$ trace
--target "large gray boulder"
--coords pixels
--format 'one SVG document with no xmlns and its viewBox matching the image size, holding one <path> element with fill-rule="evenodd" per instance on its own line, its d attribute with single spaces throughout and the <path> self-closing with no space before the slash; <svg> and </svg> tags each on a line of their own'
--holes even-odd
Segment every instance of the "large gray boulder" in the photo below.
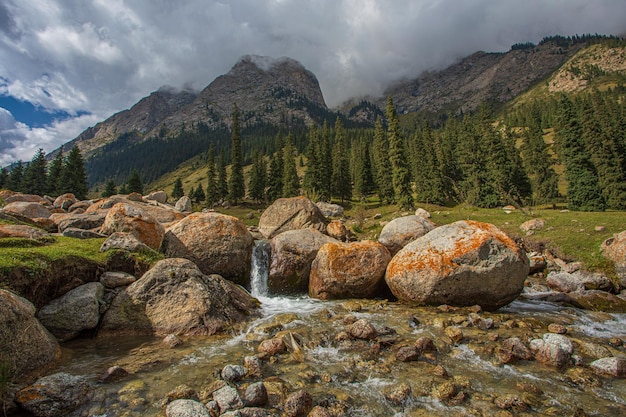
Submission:
<svg viewBox="0 0 626 417">
<path fill-rule="evenodd" d="M 163 204 L 166 203 L 167 199 L 167 195 L 164 191 L 160 190 L 158 191 L 154 191 L 149 194 L 150 195 L 144 196 L 144 200 L 151 201 L 156 201 L 154 202 L 159 203 Z"/>
<path fill-rule="evenodd" d="M 433 230 L 436 226 L 433 222 L 426 218 L 415 215 L 410 215 L 397 218 L 392 220 L 384 226 L 380 234 L 378 241 L 382 244 L 387 247 L 391 254 L 394 255 L 407 244 Z"/>
<path fill-rule="evenodd" d="M 387 267 L 386 281 L 392 292 L 400 301 L 423 305 L 438 305 L 445 304 L 457 306 L 481 305 L 484 310 L 494 310 L 511 302 L 521 294 L 529 268 L 529 262 L 525 254 L 512 239 L 496 227 L 490 224 L 472 221 L 459 221 L 454 223 L 438 227 L 422 237 L 408 244 L 395 255 Z"/>
<path fill-rule="evenodd" d="M 259 220 L 259 229 L 265 238 L 270 239 L 285 231 L 297 229 L 313 228 L 325 233 L 326 225 L 326 219 L 318 207 L 310 200 L 305 197 L 284 198 L 278 199 L 264 211 Z"/>
<path fill-rule="evenodd" d="M 360 298 L 367 298 L 373 296 L 380 288 L 384 278 L 386 268 L 391 258 L 389 251 L 382 244 L 372 241 L 362 241 L 350 243 L 327 243 L 320 248 L 312 264 L 309 282 L 309 295 L 314 298 L 325 299 Z"/>
<path fill-rule="evenodd" d="M 95 328 L 98 324 L 100 319 L 100 305 L 104 297 L 104 286 L 98 282 L 91 282 L 73 289 L 62 296 L 53 300 L 48 304 L 40 309 L 37 316 L 42 324 L 60 341 L 66 341 L 78 336 L 81 331 Z"/>
<path fill-rule="evenodd" d="M 0 289 L 0 363 L 8 364 L 8 370 L 16 379 L 25 378 L 44 371 L 54 365 L 60 355 L 60 349 L 57 341 L 41 324 L 35 317 L 36 310 L 33 304 L 21 297 L 9 291 Z"/>
<path fill-rule="evenodd" d="M 553 271 L 549 273 L 546 278 L 546 282 L 549 287 L 554 290 L 566 293 L 577 291 L 590 290 L 612 291 L 614 286 L 611 280 L 603 274 L 583 271 L 577 271 L 570 273 L 564 271 L 556 272 Z"/>
<path fill-rule="evenodd" d="M 115 334 L 192 335 L 210 335 L 227 330 L 230 326 L 257 315 L 258 301 L 249 295 L 244 289 L 217 275 L 204 275 L 192 261 L 178 258 L 172 258 L 160 261 L 137 281 L 127 287 L 115 297 L 103 318 L 99 335 Z"/>
<path fill-rule="evenodd" d="M 39 379 L 33 384 L 17 392 L 16 399 L 20 406 L 37 417 L 54 417 L 63 416 L 68 414 L 89 401 L 93 391 L 88 381 L 83 377 L 70 375 L 66 373 L 56 373 Z"/>
<path fill-rule="evenodd" d="M 194 262 L 204 274 L 218 274 L 225 278 L 246 286 L 249 281 L 251 254 L 254 243 L 252 236 L 243 222 L 235 217 L 217 213 L 197 213 L 191 214 L 171 227 L 166 234 L 162 250 L 167 257 L 175 257 L 188 259 Z"/>
<path fill-rule="evenodd" d="M 106 216 L 106 212 L 98 211 L 100 212 L 57 215 L 53 215 L 52 217 L 58 227 L 60 233 L 61 233 L 68 228 L 75 228 L 87 230 L 100 228 L 104 223 Z"/>
<path fill-rule="evenodd" d="M 326 243 L 338 241 L 314 229 L 288 230 L 276 236 L 270 241 L 271 249 L 271 259 L 268 280 L 268 288 L 271 293 L 283 294 L 304 293 L 308 291 L 310 269 L 319 249 Z"/>
</svg>

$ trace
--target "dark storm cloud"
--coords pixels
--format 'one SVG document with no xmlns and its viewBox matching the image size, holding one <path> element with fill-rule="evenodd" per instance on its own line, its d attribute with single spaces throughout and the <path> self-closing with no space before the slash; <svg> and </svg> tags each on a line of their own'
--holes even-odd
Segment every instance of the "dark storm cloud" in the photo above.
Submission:
<svg viewBox="0 0 626 417">
<path fill-rule="evenodd" d="M 0 76 L 8 80 L 0 94 L 7 94 L 46 108 L 76 114 L 84 110 L 94 115 L 81 121 L 103 119 L 131 105 L 163 85 L 200 89 L 225 72 L 244 54 L 288 56 L 298 60 L 316 74 L 328 104 L 335 105 L 354 95 L 379 94 L 389 82 L 406 77 L 414 77 L 423 71 L 444 67 L 477 50 L 506 51 L 513 43 L 539 40 L 546 35 L 594 33 L 621 34 L 626 30 L 626 2 L 622 0 L 414 0 L 240 0 L 224 1 L 190 0 L 179 2 L 160 0 L 40 0 L 33 4 L 17 0 L 5 0 L 0 7 Z M 82 128 L 74 120 L 72 128 L 57 130 L 69 135 L 77 135 Z M 55 139 L 65 142 L 73 137 Z"/>
</svg>

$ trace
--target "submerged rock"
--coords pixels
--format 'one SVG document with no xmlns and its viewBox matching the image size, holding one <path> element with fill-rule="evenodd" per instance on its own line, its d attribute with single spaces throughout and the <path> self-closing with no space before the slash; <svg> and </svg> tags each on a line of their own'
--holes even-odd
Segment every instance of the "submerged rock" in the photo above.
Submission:
<svg viewBox="0 0 626 417">
<path fill-rule="evenodd" d="M 589 364 L 590 368 L 596 372 L 600 374 L 615 377 L 626 377 L 626 358 L 620 357 L 606 357 L 594 361 Z"/>
<path fill-rule="evenodd" d="M 464 306 L 479 305 L 486 310 L 495 310 L 513 301 L 521 293 L 529 268 L 529 262 L 525 254 L 509 236 L 491 224 L 469 221 L 460 221 L 439 227 L 407 245 L 393 257 L 387 268 L 385 279 L 393 294 L 401 301 L 415 304 Z"/>
<path fill-rule="evenodd" d="M 571 299 L 573 304 L 577 306 L 588 310 L 609 312 L 614 313 L 626 313 L 626 299 L 618 297 L 613 294 L 604 291 L 594 290 L 586 290 L 584 291 L 576 291 L 568 294 Z"/>
<path fill-rule="evenodd" d="M 305 197 L 301 197 L 285 198 L 278 199 L 264 211 L 259 220 L 259 229 L 265 238 L 270 239 L 285 231 L 297 229 L 303 229 L 311 227 L 325 233 L 326 227 L 326 219 L 318 207 L 310 200 Z"/>
<path fill-rule="evenodd" d="M 100 333 L 105 334 L 153 334 L 157 335 L 178 334 L 213 334 L 224 331 L 232 325 L 257 314 L 258 302 L 240 287 L 216 275 L 204 275 L 195 264 L 185 259 L 172 258 L 160 261 L 150 270 L 139 279 L 117 295 L 103 318 Z"/>
<path fill-rule="evenodd" d="M 71 375 L 64 373 L 56 373 L 39 379 L 33 384 L 19 391 L 16 395 L 16 400 L 21 407 L 38 417 L 56 417 L 68 414 L 89 401 L 92 389 L 85 377 Z"/>
</svg>

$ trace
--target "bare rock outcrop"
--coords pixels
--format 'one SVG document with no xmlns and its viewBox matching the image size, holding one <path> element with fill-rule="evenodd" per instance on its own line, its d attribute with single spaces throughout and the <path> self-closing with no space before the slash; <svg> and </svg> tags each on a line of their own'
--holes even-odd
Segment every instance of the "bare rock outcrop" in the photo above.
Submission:
<svg viewBox="0 0 626 417">
<path fill-rule="evenodd" d="M 399 300 L 409 303 L 432 305 L 446 304 L 456 306 L 481 305 L 484 310 L 494 310 L 511 302 L 521 293 L 529 268 L 529 262 L 525 254 L 510 237 L 493 225 L 474 221 L 459 221 L 438 228 L 408 244 L 393 257 L 386 271 L 386 281 L 392 292 Z"/>
</svg>

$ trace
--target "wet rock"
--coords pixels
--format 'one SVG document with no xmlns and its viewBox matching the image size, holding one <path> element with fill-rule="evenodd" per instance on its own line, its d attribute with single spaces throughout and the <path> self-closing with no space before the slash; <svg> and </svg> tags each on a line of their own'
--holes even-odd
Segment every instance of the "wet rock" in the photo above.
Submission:
<svg viewBox="0 0 626 417">
<path fill-rule="evenodd" d="M 581 271 L 570 273 L 561 271 L 563 272 L 551 272 L 546 278 L 546 282 L 551 289 L 567 293 L 585 290 L 593 290 L 612 291 L 614 288 L 613 284 L 609 278 L 599 273 L 593 273 Z"/>
<path fill-rule="evenodd" d="M 138 207 L 127 203 L 118 203 L 113 206 L 106 215 L 105 220 L 100 230 L 101 234 L 110 235 L 115 232 L 130 232 L 140 241 L 155 250 L 159 249 L 165 233 L 163 227 L 155 218 L 148 214 Z"/>
<path fill-rule="evenodd" d="M 356 339 L 369 340 L 375 339 L 377 336 L 377 332 L 373 325 L 368 321 L 364 319 L 358 320 L 348 327 L 347 331 L 350 336 Z"/>
<path fill-rule="evenodd" d="M 567 332 L 567 328 L 563 325 L 556 323 L 550 323 L 548 326 L 548 330 L 550 333 L 561 334 L 566 334 Z"/>
<path fill-rule="evenodd" d="M 415 345 L 419 350 L 421 353 L 436 352 L 436 348 L 433 342 L 430 338 L 424 336 L 419 338 L 418 339 L 415 344 Z"/>
<path fill-rule="evenodd" d="M 384 397 L 389 401 L 394 404 L 399 405 L 403 403 L 409 399 L 412 391 L 410 385 L 406 383 L 402 383 L 398 385 L 390 388 L 391 389 L 386 389 L 383 393 Z"/>
<path fill-rule="evenodd" d="M 314 229 L 303 229 L 283 232 L 271 239 L 271 259 L 268 280 L 268 288 L 271 293 L 287 294 L 298 293 L 306 293 L 308 290 L 311 265 L 319 250 L 325 243 L 336 242 L 336 240 Z"/>
<path fill-rule="evenodd" d="M 433 230 L 436 226 L 433 222 L 421 216 L 414 215 L 401 217 L 392 220 L 384 226 L 380 234 L 378 241 L 386 247 L 393 256 L 401 249 L 409 243 Z"/>
<path fill-rule="evenodd" d="M 41 324 L 35 317 L 36 310 L 33 304 L 21 297 L 9 291 L 0 289 L 0 362 L 6 365 L 5 369 L 18 379 L 39 372 L 43 372 L 52 366 L 60 356 L 60 349 L 57 341 Z"/>
<path fill-rule="evenodd" d="M 18 225 L 0 224 L 0 238 L 23 238 L 36 240 L 44 242 L 47 241 L 52 241 L 53 239 L 47 232 L 39 228 L 34 227 L 25 225 Z"/>
<path fill-rule="evenodd" d="M 312 264 L 309 282 L 309 293 L 311 297 L 323 299 L 358 298 L 367 298 L 375 295 L 383 282 L 386 267 L 390 259 L 390 255 L 387 249 L 378 242 L 368 241 L 349 243 L 327 243 L 320 248 Z"/>
<path fill-rule="evenodd" d="M 192 203 L 191 199 L 187 196 L 182 196 L 175 204 L 175 209 L 179 211 L 180 212 L 191 212 L 192 210 Z"/>
<path fill-rule="evenodd" d="M 396 353 L 395 357 L 396 361 L 403 362 L 417 361 L 419 358 L 421 352 L 419 348 L 415 346 L 407 346 L 399 349 Z"/>
<path fill-rule="evenodd" d="M 539 218 L 535 218 L 527 221 L 521 224 L 519 228 L 520 228 L 520 230 L 526 233 L 533 231 L 544 229 L 546 222 L 544 219 Z"/>
<path fill-rule="evenodd" d="M 101 238 L 105 238 L 106 236 L 94 231 L 75 228 L 66 228 L 62 233 L 63 236 L 68 237 L 79 239 L 88 239 Z"/>
<path fill-rule="evenodd" d="M 496 354 L 501 363 L 513 363 L 519 360 L 531 360 L 533 357 L 531 350 L 524 344 L 520 338 L 516 337 L 512 337 L 503 341 L 500 347 L 496 350 Z"/>
<path fill-rule="evenodd" d="M 245 367 L 238 365 L 226 365 L 221 371 L 221 375 L 222 379 L 228 382 L 236 382 L 240 380 L 247 375 L 247 370 Z"/>
<path fill-rule="evenodd" d="M 321 406 L 318 405 L 313 407 L 307 416 L 308 417 L 332 417 L 331 413 L 325 408 Z"/>
<path fill-rule="evenodd" d="M 198 401 L 187 399 L 178 399 L 168 404 L 166 410 L 166 417 L 212 417 L 208 410 L 206 406 Z"/>
<path fill-rule="evenodd" d="M 160 261 L 138 280 L 121 291 L 114 299 L 103 318 L 99 334 L 146 334 L 165 335 L 170 334 L 209 335 L 224 331 L 234 324 L 248 319 L 256 314 L 258 302 L 240 287 L 216 275 L 204 275 L 194 263 L 184 259 L 171 258 Z"/>
<path fill-rule="evenodd" d="M 162 250 L 167 257 L 178 257 L 192 260 L 204 274 L 218 274 L 225 278 L 246 286 L 249 282 L 250 260 L 254 243 L 251 235 L 242 221 L 232 216 L 216 213 L 193 213 L 171 227 L 166 234 Z"/>
<path fill-rule="evenodd" d="M 534 253 L 527 254 L 529 261 L 529 276 L 545 270 L 547 266 L 547 260 L 543 254 L 532 252 Z"/>
<path fill-rule="evenodd" d="M 148 195 L 144 197 L 145 200 L 150 201 L 154 201 L 162 204 L 166 203 L 167 199 L 167 194 L 163 191 L 153 191 Z"/>
<path fill-rule="evenodd" d="M 313 406 L 313 400 L 310 394 L 305 390 L 300 390 L 288 396 L 286 400 L 284 405 L 285 415 L 288 417 L 303 417 L 307 415 Z"/>
<path fill-rule="evenodd" d="M 318 202 L 314 204 L 320 209 L 320 210 L 325 217 L 343 217 L 344 213 L 344 208 L 338 204 L 334 204 L 323 202 Z"/>
<path fill-rule="evenodd" d="M 255 407 L 247 407 L 234 411 L 230 411 L 225 413 L 220 416 L 222 417 L 279 417 L 279 415 L 263 408 Z"/>
<path fill-rule="evenodd" d="M 41 308 L 37 315 L 41 323 L 56 337 L 61 341 L 66 341 L 75 337 L 83 330 L 93 329 L 98 325 L 100 318 L 100 305 L 104 296 L 104 286 L 96 282 L 92 282 L 77 287 L 58 298 L 53 300 L 47 305 Z"/>
<path fill-rule="evenodd" d="M 326 221 L 324 216 L 318 207 L 311 201 L 304 197 L 284 198 L 278 199 L 264 211 L 259 220 L 259 230 L 268 240 L 279 234 L 288 230 L 312 228 L 324 233 L 326 229 Z"/>
<path fill-rule="evenodd" d="M 574 350 L 572 342 L 565 336 L 551 333 L 543 334 L 543 339 L 534 339 L 531 343 L 531 350 L 536 350 L 535 358 L 538 362 L 559 368 L 567 365 Z"/>
<path fill-rule="evenodd" d="M 246 356 L 244 359 L 244 365 L 248 370 L 248 375 L 255 377 L 262 377 L 262 364 L 260 359 L 256 356 Z"/>
<path fill-rule="evenodd" d="M 195 390 L 187 385 L 183 384 L 176 387 L 165 395 L 165 396 L 161 401 L 161 406 L 162 408 L 166 406 L 173 401 L 181 399 L 185 399 L 198 400 L 198 396 Z"/>
<path fill-rule="evenodd" d="M 237 389 L 228 385 L 226 385 L 213 393 L 213 398 L 217 403 L 221 412 L 223 413 L 229 410 L 236 410 L 240 409 L 244 407 L 243 401 L 239 395 Z"/>
<path fill-rule="evenodd" d="M 445 382 L 438 384 L 434 386 L 431 392 L 431 396 L 437 399 L 442 400 L 448 400 L 452 398 L 459 393 L 453 381 L 446 381 Z"/>
<path fill-rule="evenodd" d="M 569 293 L 570 298 L 575 306 L 589 310 L 596 311 L 600 311 L 614 313 L 626 313 L 626 300 L 604 291 L 594 290 L 586 290 L 584 291 L 577 291 Z"/>
<path fill-rule="evenodd" d="M 118 249 L 131 252 L 152 251 L 152 249 L 142 242 L 133 234 L 129 232 L 113 232 L 103 243 L 100 249 L 101 253 L 113 249 Z"/>
<path fill-rule="evenodd" d="M 598 376 L 594 372 L 588 368 L 584 367 L 574 367 L 567 370 L 564 375 L 565 379 L 569 382 L 576 385 L 583 387 L 598 388 L 602 386 L 602 382 Z"/>
<path fill-rule="evenodd" d="M 530 407 L 516 394 L 505 394 L 507 395 L 500 396 L 495 399 L 494 402 L 497 407 L 501 409 L 520 411 L 528 411 Z"/>
<path fill-rule="evenodd" d="M 64 373 L 56 373 L 39 379 L 33 384 L 19 391 L 16 395 L 16 400 L 22 408 L 28 411 L 38 417 L 56 417 L 68 414 L 89 401 L 92 390 L 86 378 L 79 376 L 75 376 Z"/>
<path fill-rule="evenodd" d="M 621 286 L 626 288 L 626 230 L 619 233 L 606 240 L 601 244 L 600 249 L 603 255 L 614 263 L 616 272 Z"/>
<path fill-rule="evenodd" d="M 284 342 L 282 338 L 274 338 L 272 339 L 264 340 L 257 348 L 258 352 L 266 354 L 271 356 L 275 355 L 279 353 L 284 353 L 287 351 L 287 347 Z"/>
<path fill-rule="evenodd" d="M 118 380 L 128 375 L 128 372 L 122 367 L 117 365 L 108 368 L 100 377 L 99 380 L 103 382 L 113 382 Z"/>
<path fill-rule="evenodd" d="M 444 331 L 446 335 L 452 342 L 452 343 L 456 344 L 460 343 L 464 336 L 462 331 L 460 328 L 453 326 L 448 326 L 450 327 L 446 327 Z"/>
<path fill-rule="evenodd" d="M 626 358 L 620 357 L 607 357 L 605 358 L 598 359 L 590 363 L 590 368 L 598 374 L 621 378 L 626 377 Z"/>
<path fill-rule="evenodd" d="M 447 377 L 449 376 L 447 371 L 444 367 L 440 365 L 437 365 L 430 369 L 429 373 L 432 375 L 440 377 Z"/>
<path fill-rule="evenodd" d="M 248 407 L 256 407 L 254 406 L 262 407 L 268 404 L 268 395 L 265 386 L 262 382 L 257 382 L 251 384 L 246 388 L 244 396 L 244 404 Z"/>
<path fill-rule="evenodd" d="M 51 214 L 52 214 L 50 210 L 41 204 L 33 202 L 14 202 L 6 204 L 2 209 L 2 212 L 10 215 L 29 219 L 40 218 L 49 218 Z"/>
<path fill-rule="evenodd" d="M 525 254 L 512 239 L 493 225 L 472 221 L 459 221 L 438 228 L 408 244 L 394 256 L 387 268 L 385 279 L 393 294 L 401 301 L 414 304 L 464 306 L 479 305 L 486 310 L 494 310 L 508 304 L 520 295 L 528 272 L 528 260 Z"/>
<path fill-rule="evenodd" d="M 101 275 L 100 279 L 100 283 L 107 288 L 116 288 L 129 285 L 137 280 L 137 278 L 131 274 L 124 272 L 107 271 Z"/>
<path fill-rule="evenodd" d="M 179 337 L 174 334 L 168 334 L 163 340 L 163 344 L 170 348 L 174 348 L 183 344 L 183 342 Z"/>
</svg>

